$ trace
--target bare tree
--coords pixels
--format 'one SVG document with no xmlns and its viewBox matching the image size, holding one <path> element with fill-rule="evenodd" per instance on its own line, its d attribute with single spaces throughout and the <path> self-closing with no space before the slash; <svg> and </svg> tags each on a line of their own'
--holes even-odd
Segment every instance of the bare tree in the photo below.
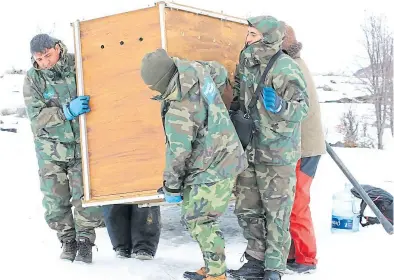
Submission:
<svg viewBox="0 0 394 280">
<path fill-rule="evenodd" d="M 43 28 L 42 26 L 38 25 L 36 27 L 36 33 L 45 33 L 51 36 L 55 34 L 54 33 L 56 29 L 56 23 L 53 22 L 51 27 L 49 28 Z"/>
<path fill-rule="evenodd" d="M 344 112 L 340 120 L 340 123 L 338 127 L 338 132 L 340 132 L 344 137 L 344 146 L 347 147 L 357 147 L 358 145 L 359 133 L 359 127 L 360 123 L 356 115 L 351 108 L 346 112 Z"/>
<path fill-rule="evenodd" d="M 390 117 L 390 107 L 392 111 L 392 101 L 391 101 L 393 82 L 393 45 L 394 43 L 392 34 L 388 27 L 386 20 L 383 16 L 372 16 L 367 17 L 362 28 L 364 35 L 364 43 L 368 56 L 370 66 L 365 73 L 365 78 L 368 80 L 369 90 L 373 97 L 375 110 L 378 144 L 378 149 L 383 149 L 383 136 L 387 123 L 387 119 L 392 119 L 392 114 Z"/>
<path fill-rule="evenodd" d="M 394 136 L 394 126 L 393 103 L 393 96 L 394 92 L 393 87 L 393 69 L 394 47 L 394 40 L 392 35 L 391 33 L 387 39 L 387 57 L 386 62 L 384 65 L 384 72 L 387 73 L 385 81 L 386 87 L 385 85 L 385 90 L 387 97 L 387 115 L 386 113 L 387 122 L 390 126 L 392 136 Z"/>
<path fill-rule="evenodd" d="M 393 65 L 393 61 L 391 64 L 391 73 L 389 77 L 391 78 L 388 85 L 388 95 L 389 107 L 388 116 L 391 132 L 391 133 L 394 138 L 394 87 L 393 80 L 394 76 Z M 393 45 L 392 48 L 391 52 L 393 53 Z"/>
</svg>

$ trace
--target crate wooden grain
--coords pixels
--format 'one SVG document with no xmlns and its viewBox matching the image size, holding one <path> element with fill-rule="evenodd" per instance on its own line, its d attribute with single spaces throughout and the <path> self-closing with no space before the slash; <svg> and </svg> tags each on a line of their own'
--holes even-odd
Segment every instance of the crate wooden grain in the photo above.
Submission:
<svg viewBox="0 0 394 280">
<path fill-rule="evenodd" d="M 223 64 L 227 69 L 232 80 L 239 53 L 243 47 L 246 33 L 246 21 L 242 19 L 173 3 L 159 2 L 155 6 L 85 21 L 77 21 L 73 23 L 77 76 L 78 95 L 90 95 L 91 112 L 80 117 L 84 188 L 84 206 L 124 203 L 150 203 L 160 202 L 163 198 L 155 192 L 162 184 L 162 175 L 164 167 L 165 140 L 161 120 L 159 102 L 150 99 L 155 93 L 148 89 L 140 77 L 140 64 L 144 55 L 159 48 L 165 48 L 170 55 L 192 60 L 214 60 Z M 225 96 L 224 99 L 227 105 L 232 96 Z"/>
</svg>

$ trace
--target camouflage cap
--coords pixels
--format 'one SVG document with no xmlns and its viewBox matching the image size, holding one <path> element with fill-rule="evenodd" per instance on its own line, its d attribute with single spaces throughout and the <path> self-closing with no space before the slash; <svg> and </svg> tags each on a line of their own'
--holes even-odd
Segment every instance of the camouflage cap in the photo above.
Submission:
<svg viewBox="0 0 394 280">
<path fill-rule="evenodd" d="M 265 43 L 272 44 L 280 42 L 280 44 L 283 40 L 285 32 L 285 23 L 281 21 L 278 21 L 275 17 L 269 16 L 259 16 L 255 17 L 252 17 L 247 19 L 248 23 L 252 26 L 256 28 L 257 30 L 263 34 L 263 42 Z"/>
<path fill-rule="evenodd" d="M 176 66 L 172 58 L 168 56 L 167 52 L 163 49 L 157 49 L 156 51 L 148 53 L 143 57 L 141 65 L 141 76 L 145 83 L 150 89 L 158 91 L 163 94 L 166 90 L 171 79 L 177 71 Z"/>
</svg>

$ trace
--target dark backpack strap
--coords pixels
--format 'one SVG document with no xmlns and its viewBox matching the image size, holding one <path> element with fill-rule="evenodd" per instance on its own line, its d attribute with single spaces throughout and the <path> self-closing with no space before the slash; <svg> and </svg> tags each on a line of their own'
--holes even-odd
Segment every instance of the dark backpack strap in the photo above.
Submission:
<svg viewBox="0 0 394 280">
<path fill-rule="evenodd" d="M 275 62 L 283 52 L 284 51 L 280 50 L 273 56 L 272 56 L 267 65 L 263 73 L 259 84 L 256 89 L 248 106 L 248 111 L 249 111 L 256 105 L 259 95 L 259 93 L 261 90 L 262 85 L 265 84 L 266 77 L 268 73 L 272 67 Z M 241 103 L 242 108 L 245 108 L 244 100 L 242 100 Z M 247 112 L 246 110 L 242 110 L 245 112 Z"/>
<path fill-rule="evenodd" d="M 359 220 L 362 227 L 367 227 L 365 226 L 376 224 L 380 224 L 379 220 L 375 217 L 372 217 L 364 216 L 364 212 L 366 208 L 367 205 L 365 201 L 363 199 L 360 205 L 360 215 Z M 366 221 L 364 224 L 362 221 L 363 217 Z"/>
<path fill-rule="evenodd" d="M 367 222 L 365 223 L 361 223 L 362 227 L 365 227 L 369 225 L 380 224 L 379 220 L 377 219 L 379 218 L 373 217 L 363 217 L 365 218 Z"/>
<path fill-rule="evenodd" d="M 166 142 L 164 143 L 168 143 L 168 139 L 166 134 L 165 125 L 165 116 L 169 109 L 170 102 L 168 101 L 164 101 L 162 104 L 161 112 L 162 122 L 164 132 L 165 136 L 166 140 L 165 138 Z"/>
</svg>

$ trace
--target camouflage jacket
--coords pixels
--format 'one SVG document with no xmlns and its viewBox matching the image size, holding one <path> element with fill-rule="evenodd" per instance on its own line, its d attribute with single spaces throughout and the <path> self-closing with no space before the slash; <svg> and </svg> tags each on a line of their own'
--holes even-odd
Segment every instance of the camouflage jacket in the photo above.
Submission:
<svg viewBox="0 0 394 280">
<path fill-rule="evenodd" d="M 247 167 L 247 159 L 223 101 L 221 97 L 227 78 L 227 71 L 223 66 L 215 62 L 190 61 L 173 58 L 179 72 L 173 79 L 174 83 L 169 85 L 168 93 L 155 98 L 162 101 L 162 116 L 164 120 L 164 129 L 167 140 L 166 147 L 166 161 L 164 175 L 164 188 L 167 194 L 180 194 L 185 186 L 199 184 L 212 184 L 228 178 L 234 178 Z"/>
<path fill-rule="evenodd" d="M 74 55 L 67 53 L 67 48 L 60 42 L 62 50 L 61 57 L 56 65 L 48 70 L 40 70 L 35 62 L 33 62 L 33 67 L 28 71 L 24 81 L 23 93 L 28 115 L 31 122 L 31 128 L 33 133 L 37 156 L 42 160 L 59 161 L 65 162 L 75 158 L 80 158 L 80 146 L 79 123 L 77 118 L 71 121 L 66 120 L 62 109 L 62 105 L 68 103 L 76 97 L 76 85 Z"/>
<path fill-rule="evenodd" d="M 281 54 L 273 65 L 264 82 L 264 86 L 272 87 L 283 100 L 285 105 L 279 113 L 275 114 L 266 110 L 263 103 L 260 89 L 257 93 L 257 105 L 251 109 L 250 114 L 255 124 L 256 130 L 251 143 L 247 148 L 248 160 L 255 163 L 263 163 L 275 165 L 286 165 L 296 163 L 300 157 L 300 123 L 308 114 L 308 97 L 304 77 L 298 65 L 292 58 L 285 54 Z M 262 40 L 258 42 L 245 47 L 241 52 L 235 75 L 234 96 L 244 101 L 246 108 L 260 83 L 262 75 L 271 57 L 281 49 L 284 33 L 284 24 L 271 17 L 255 17 L 247 20 L 264 35 Z"/>
</svg>

